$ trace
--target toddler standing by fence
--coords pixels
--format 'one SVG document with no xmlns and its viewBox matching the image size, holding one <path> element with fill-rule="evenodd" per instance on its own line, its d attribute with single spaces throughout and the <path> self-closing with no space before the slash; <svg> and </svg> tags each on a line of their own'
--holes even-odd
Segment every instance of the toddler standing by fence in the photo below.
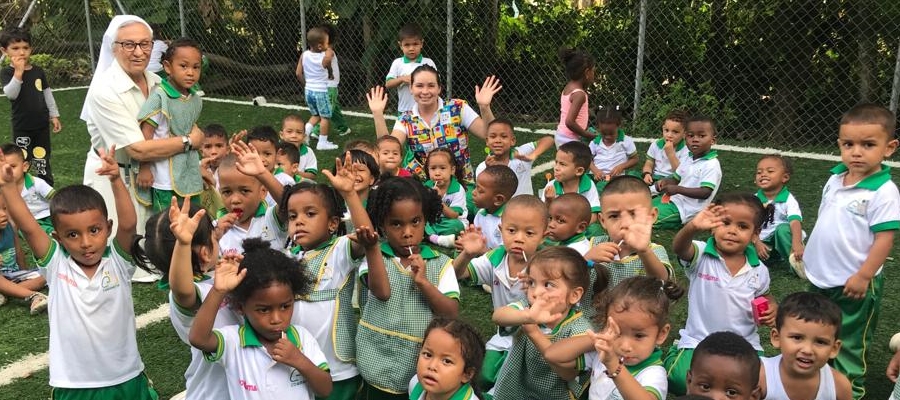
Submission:
<svg viewBox="0 0 900 400">
<path fill-rule="evenodd" d="M 328 81 L 334 79 L 331 63 L 335 53 L 330 47 L 328 34 L 323 28 L 311 28 L 307 34 L 308 50 L 303 51 L 296 69 L 296 77 L 305 84 L 305 100 L 312 115 L 306 125 L 306 131 L 312 131 L 312 126 L 319 125 L 318 142 L 315 150 L 334 150 L 339 147 L 328 139 L 332 115 L 332 108 L 328 93 Z"/>
</svg>

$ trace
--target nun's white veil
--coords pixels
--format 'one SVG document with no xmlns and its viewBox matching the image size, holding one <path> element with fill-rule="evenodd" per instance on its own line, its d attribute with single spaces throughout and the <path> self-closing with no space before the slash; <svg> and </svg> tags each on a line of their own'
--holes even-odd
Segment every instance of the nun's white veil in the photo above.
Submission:
<svg viewBox="0 0 900 400">
<path fill-rule="evenodd" d="M 90 87 L 97 85 L 106 84 L 99 81 L 99 76 L 115 62 L 115 58 L 113 52 L 113 43 L 116 39 L 118 30 L 124 25 L 136 22 L 144 24 L 152 33 L 152 29 L 146 21 L 139 17 L 134 15 L 117 15 L 111 21 L 103 36 L 97 64 L 92 77 Z M 88 115 L 88 102 L 85 101 L 80 117 L 81 120 L 87 121 Z"/>
</svg>

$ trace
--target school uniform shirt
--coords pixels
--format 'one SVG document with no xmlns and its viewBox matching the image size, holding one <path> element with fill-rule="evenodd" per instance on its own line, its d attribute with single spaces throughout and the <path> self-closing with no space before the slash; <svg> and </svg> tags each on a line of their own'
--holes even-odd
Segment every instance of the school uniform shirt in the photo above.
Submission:
<svg viewBox="0 0 900 400">
<path fill-rule="evenodd" d="M 293 177 L 286 173 L 280 170 L 276 169 L 273 173 L 276 180 L 284 187 L 298 183 Z M 277 205 L 280 199 L 276 199 L 273 197 L 271 192 L 267 192 L 266 201 L 269 208 L 275 208 Z"/>
<path fill-rule="evenodd" d="M 409 75 L 418 67 L 424 64 L 429 65 L 436 69 L 436 65 L 432 59 L 424 57 L 420 54 L 416 59 L 412 60 L 403 56 L 394 60 L 391 65 L 389 70 L 385 78 L 386 81 L 402 76 Z M 399 114 L 413 109 L 415 102 L 413 98 L 408 84 L 402 84 L 397 87 L 398 99 L 398 104 L 397 108 Z"/>
<path fill-rule="evenodd" d="M 722 331 L 731 331 L 743 337 L 759 352 L 762 348 L 756 326 L 753 320 L 751 301 L 768 293 L 770 282 L 769 274 L 766 266 L 759 261 L 755 248 L 751 245 L 745 249 L 746 263 L 733 277 L 716 249 L 714 239 L 710 238 L 705 242 L 693 241 L 694 255 L 693 260 L 680 260 L 690 281 L 688 296 L 688 315 L 685 328 L 679 331 L 680 338 L 677 345 L 679 349 L 692 349 L 711 333 Z"/>
<path fill-rule="evenodd" d="M 446 192 L 442 197 L 442 202 L 459 214 L 457 218 L 464 227 L 468 226 L 467 210 L 466 203 L 466 193 L 463 187 L 455 177 L 452 176 Z M 429 180 L 425 182 L 425 186 L 434 189 L 436 184 L 433 181 Z M 442 214 L 441 219 L 446 219 Z"/>
<path fill-rule="evenodd" d="M 25 173 L 24 178 L 24 183 L 21 195 L 29 210 L 36 220 L 50 217 L 49 202 L 55 191 L 46 181 L 39 177 L 34 176 L 29 173 Z"/>
<path fill-rule="evenodd" d="M 235 224 L 219 239 L 220 255 L 226 255 L 230 250 L 243 255 L 243 248 L 242 243 L 244 239 L 249 238 L 259 237 L 268 242 L 273 249 L 283 250 L 287 235 L 286 228 L 277 218 L 274 207 L 269 207 L 265 202 L 261 202 L 251 220 L 249 227 L 245 229 Z M 227 210 L 221 209 L 218 213 L 218 218 L 228 213 Z"/>
<path fill-rule="evenodd" d="M 307 50 L 301 54 L 305 86 L 305 91 L 316 92 L 327 92 L 328 71 L 321 65 L 325 56 L 325 52 L 314 52 Z"/>
<path fill-rule="evenodd" d="M 774 208 L 773 221 L 767 223 L 762 227 L 759 235 L 760 239 L 765 240 L 771 237 L 778 225 L 791 222 L 795 220 L 802 221 L 802 214 L 799 204 L 794 196 L 788 191 L 787 187 L 783 187 L 781 191 L 771 200 L 768 199 L 762 190 L 758 190 L 756 194 L 765 207 L 772 203 Z"/>
<path fill-rule="evenodd" d="M 315 398 L 314 393 L 307 383 L 307 379 L 294 368 L 285 364 L 275 362 L 260 341 L 250 324 L 246 322 L 242 325 L 233 325 L 213 330 L 219 342 L 216 352 L 205 354 L 208 361 L 218 363 L 225 369 L 229 394 L 232 400 L 292 399 L 299 400 L 310 400 Z M 299 348 L 302 354 L 321 370 L 328 371 L 328 364 L 318 344 L 312 335 L 301 327 L 291 325 L 284 333 L 289 341 Z"/>
<path fill-rule="evenodd" d="M 72 388 L 96 388 L 114 386 L 136 377 L 144 370 L 137 346 L 134 308 L 132 294 L 131 278 L 136 268 L 129 255 L 115 240 L 107 248 L 93 276 L 89 277 L 57 241 L 51 239 L 48 251 L 37 263 L 40 271 L 47 281 L 50 290 L 48 312 L 50 329 L 49 346 L 49 383 L 51 387 Z"/>
<path fill-rule="evenodd" d="M 568 247 L 578 251 L 580 255 L 584 256 L 590 249 L 592 247 L 591 242 L 585 235 L 584 233 L 579 233 L 572 237 L 557 243 L 553 243 L 552 245 L 556 245 Z"/>
<path fill-rule="evenodd" d="M 625 134 L 624 130 L 618 128 L 618 133 L 614 142 L 608 146 L 604 143 L 601 135 L 597 135 L 589 144 L 590 149 L 593 156 L 593 164 L 604 173 L 609 173 L 614 167 L 623 163 L 631 156 L 636 156 L 637 150 L 633 139 Z"/>
<path fill-rule="evenodd" d="M 596 186 L 588 174 L 584 173 L 580 178 L 577 192 L 587 199 L 591 207 L 591 213 L 599 213 L 601 210 L 599 195 Z M 557 197 L 565 193 L 562 184 L 553 179 L 546 184 L 543 190 L 540 191 L 539 196 L 541 200 L 546 202 L 545 193 L 546 189 L 552 186 L 555 190 Z"/>
<path fill-rule="evenodd" d="M 658 347 L 648 358 L 633 366 L 623 366 L 623 369 L 627 370 L 643 388 L 654 395 L 658 400 L 662 400 L 666 398 L 668 386 L 667 373 L 662 362 L 662 351 Z M 586 363 L 592 366 L 591 381 L 589 391 L 589 400 L 624 399 L 616 386 L 614 379 L 606 375 L 607 368 L 602 362 L 596 352 L 585 353 Z"/>
<path fill-rule="evenodd" d="M 423 387 L 419 381 L 418 376 L 414 375 L 410 381 L 409 386 L 409 396 L 410 400 L 426 400 L 426 393 Z M 460 386 L 460 388 L 452 394 L 449 400 L 476 400 L 480 399 L 474 394 L 474 390 L 469 383 Z"/>
<path fill-rule="evenodd" d="M 848 278 L 857 272 L 866 259 L 873 243 L 875 233 L 885 231 L 900 229 L 900 193 L 891 179 L 889 167 L 883 164 L 880 171 L 851 186 L 844 186 L 843 180 L 848 170 L 843 163 L 831 169 L 832 175 L 824 186 L 817 221 L 811 233 L 803 256 L 809 281 L 818 288 L 830 288 L 844 286 Z M 880 267 L 876 275 L 881 273 Z"/>
<path fill-rule="evenodd" d="M 508 167 L 513 170 L 518 180 L 518 184 L 517 189 L 513 197 L 523 194 L 533 195 L 534 193 L 531 174 L 533 162 L 525 161 L 515 158 L 514 154 L 516 151 L 520 155 L 528 155 L 534 152 L 536 148 L 536 142 L 531 142 L 522 145 L 515 148 L 515 150 L 510 152 Z M 475 172 L 476 180 L 478 175 L 486 169 L 487 165 L 483 160 L 477 167 Z"/>
<path fill-rule="evenodd" d="M 180 340 L 191 348 L 191 361 L 184 373 L 186 389 L 186 400 L 228 399 L 228 392 L 225 371 L 221 365 L 207 362 L 202 351 L 191 346 L 189 342 L 189 333 L 197 311 L 183 308 L 176 303 L 172 291 L 168 293 L 169 303 L 169 317 L 173 327 Z M 227 326 L 240 324 L 243 320 L 229 307 L 227 302 L 221 302 L 214 323 L 214 328 L 219 329 Z M 194 283 L 198 302 L 205 300 L 213 284 L 213 278 L 209 276 L 197 276 Z"/>
<path fill-rule="evenodd" d="M 317 159 L 313 150 L 309 145 L 301 144 L 298 149 L 300 156 L 299 161 L 298 170 L 302 172 L 311 173 L 317 176 L 319 172 L 318 170 Z"/>
<path fill-rule="evenodd" d="M 654 175 L 667 177 L 672 175 L 675 171 L 670 162 L 664 150 L 665 143 L 665 139 L 659 139 L 649 145 L 647 152 L 647 159 L 654 160 L 654 169 L 652 173 Z M 690 153 L 683 138 L 679 143 L 674 146 L 676 157 L 680 162 L 679 164 L 683 164 L 691 159 Z"/>
<path fill-rule="evenodd" d="M 505 246 L 501 245 L 481 256 L 472 260 L 467 267 L 471 283 L 478 285 L 488 284 L 492 286 L 491 297 L 494 311 L 509 304 L 526 300 L 527 294 L 518 277 L 509 273 L 508 254 Z M 506 351 L 512 346 L 512 335 L 513 329 L 498 326 L 498 331 L 489 340 L 486 344 L 487 350 Z"/>
<path fill-rule="evenodd" d="M 782 359 L 782 355 L 781 354 L 771 357 L 761 357 L 761 361 L 762 365 L 765 370 L 766 388 L 766 400 L 790 400 L 784 388 L 780 373 L 780 363 Z M 837 397 L 834 376 L 831 367 L 826 363 L 819 371 L 819 384 L 817 393 L 814 399 L 821 400 L 836 400 Z"/>
<path fill-rule="evenodd" d="M 710 204 L 717 194 L 722 178 L 722 172 L 716 151 L 712 150 L 698 159 L 691 159 L 681 164 L 672 176 L 677 181 L 679 186 L 691 188 L 707 187 L 713 191 L 707 199 L 696 199 L 681 195 L 672 195 L 670 201 L 678 208 L 682 223 L 685 224 L 704 208 Z"/>
<path fill-rule="evenodd" d="M 473 224 L 480 229 L 486 241 L 486 245 L 488 249 L 493 249 L 503 245 L 502 237 L 499 226 L 501 221 L 502 214 L 505 208 L 505 204 L 492 213 L 490 213 L 485 209 L 480 209 L 474 219 Z"/>
</svg>

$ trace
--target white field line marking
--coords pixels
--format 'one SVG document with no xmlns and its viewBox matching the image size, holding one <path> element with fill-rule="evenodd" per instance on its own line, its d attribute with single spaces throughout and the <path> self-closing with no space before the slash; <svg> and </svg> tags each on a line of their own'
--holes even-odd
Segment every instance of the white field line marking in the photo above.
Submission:
<svg viewBox="0 0 900 400">
<path fill-rule="evenodd" d="M 36 372 L 48 367 L 49 358 L 47 352 L 39 354 L 30 354 L 0 369 L 0 386 L 4 386 L 10 384 L 15 380 L 27 377 Z M 140 330 L 149 325 L 167 318 L 169 313 L 169 303 L 164 303 L 157 308 L 140 315 L 136 317 L 136 329 Z"/>
</svg>

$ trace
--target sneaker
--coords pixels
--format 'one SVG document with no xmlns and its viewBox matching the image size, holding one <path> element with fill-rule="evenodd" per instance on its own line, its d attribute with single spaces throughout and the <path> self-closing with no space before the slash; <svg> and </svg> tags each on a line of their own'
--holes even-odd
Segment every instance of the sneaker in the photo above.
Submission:
<svg viewBox="0 0 900 400">
<path fill-rule="evenodd" d="M 7 303 L 7 299 L 4 295 L 0 294 L 0 306 L 1 306 Z"/>
<path fill-rule="evenodd" d="M 346 130 L 340 131 L 339 132 L 339 136 L 345 136 L 351 133 L 353 133 L 352 132 L 351 128 L 347 127 Z"/>
<path fill-rule="evenodd" d="M 335 150 L 339 148 L 339 146 L 326 140 L 321 140 L 317 143 L 316 150 Z"/>
<path fill-rule="evenodd" d="M 28 298 L 31 300 L 30 309 L 30 315 L 36 315 L 46 310 L 48 305 L 48 297 L 42 293 L 36 292 Z"/>
<path fill-rule="evenodd" d="M 438 236 L 435 242 L 438 246 L 449 248 L 454 248 L 455 244 L 456 236 L 452 234 L 448 235 L 442 235 Z"/>
</svg>

